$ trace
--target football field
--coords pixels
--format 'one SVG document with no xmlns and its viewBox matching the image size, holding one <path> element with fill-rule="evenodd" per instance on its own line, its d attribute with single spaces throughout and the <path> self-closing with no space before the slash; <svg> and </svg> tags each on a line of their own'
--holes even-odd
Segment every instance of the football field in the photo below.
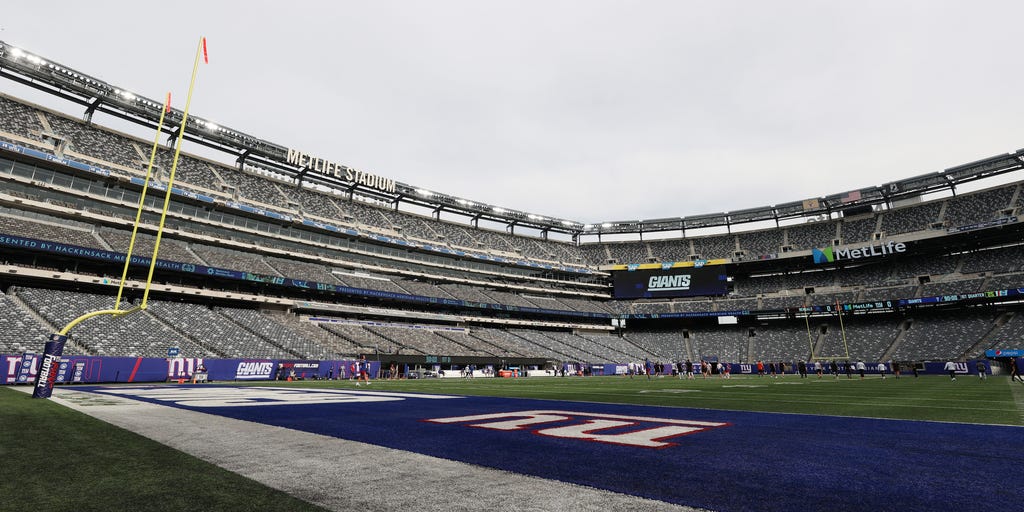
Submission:
<svg viewBox="0 0 1024 512">
<path fill-rule="evenodd" d="M 347 381 L 308 381 L 291 383 L 59 387 L 51 404 L 5 388 L 0 393 L 0 419 L 6 427 L 0 437 L 3 496 L 16 496 L 17 504 L 48 503 L 47 509 L 88 510 L 138 509 L 167 510 L 204 504 L 211 510 L 251 510 L 267 503 L 287 503 L 288 509 L 371 510 L 413 506 L 423 510 L 756 510 L 786 500 L 812 510 L 929 509 L 972 505 L 979 495 L 1012 502 L 1017 470 L 1024 460 L 1013 448 L 1021 438 L 1023 386 L 1002 377 L 982 381 L 971 376 L 871 379 L 736 376 L 732 378 L 685 381 L 672 378 L 616 377 L 378 381 L 362 387 Z M 43 445 L 58 463 L 52 472 L 30 471 Z M 4 497 L 0 510 L 16 508 Z"/>
</svg>

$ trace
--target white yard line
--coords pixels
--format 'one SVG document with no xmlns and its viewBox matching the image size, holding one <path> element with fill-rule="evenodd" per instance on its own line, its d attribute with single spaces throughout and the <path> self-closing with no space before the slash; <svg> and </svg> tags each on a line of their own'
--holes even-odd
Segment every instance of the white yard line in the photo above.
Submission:
<svg viewBox="0 0 1024 512">
<path fill-rule="evenodd" d="M 1013 397 L 1018 413 L 1022 420 L 1024 420 L 1024 386 L 1017 382 L 1011 380 L 1009 384 L 1011 388 L 1011 393 Z"/>
</svg>

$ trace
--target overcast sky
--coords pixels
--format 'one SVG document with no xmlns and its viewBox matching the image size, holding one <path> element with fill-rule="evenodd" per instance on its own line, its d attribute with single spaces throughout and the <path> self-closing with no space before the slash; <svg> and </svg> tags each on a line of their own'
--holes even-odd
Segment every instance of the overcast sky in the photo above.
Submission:
<svg viewBox="0 0 1024 512">
<path fill-rule="evenodd" d="M 1024 18 L 1024 2 L 636 1 L 363 1 L 129 2 L 60 0 L 6 4 L 0 23 L 0 39 L 155 100 L 172 90 L 177 108 L 182 108 L 198 38 L 208 37 L 210 64 L 200 69 L 191 114 L 280 144 L 416 186 L 515 209 L 584 222 L 672 217 L 741 209 L 821 196 L 926 173 L 1024 147 L 1021 48 L 1015 26 Z M 0 79 L 0 90 L 26 98 L 28 88 Z"/>
</svg>

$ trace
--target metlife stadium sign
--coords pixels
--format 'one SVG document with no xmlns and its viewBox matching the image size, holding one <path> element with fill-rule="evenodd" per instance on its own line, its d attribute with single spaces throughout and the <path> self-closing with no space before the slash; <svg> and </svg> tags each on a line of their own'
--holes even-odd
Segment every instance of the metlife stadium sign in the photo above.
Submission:
<svg viewBox="0 0 1024 512">
<path fill-rule="evenodd" d="M 618 271 L 613 274 L 614 290 L 614 298 L 619 299 L 646 298 L 658 298 L 723 295 L 727 294 L 727 279 L 723 265 L 698 268 L 682 268 L 667 270 L 654 270 Z"/>
<path fill-rule="evenodd" d="M 393 179 L 387 178 L 368 172 L 359 170 L 296 150 L 289 148 L 287 154 L 287 163 L 307 168 L 322 174 L 332 176 L 349 182 L 363 185 L 373 188 L 392 193 L 396 192 L 396 183 Z"/>
<path fill-rule="evenodd" d="M 837 248 L 829 247 L 818 249 L 819 248 L 812 249 L 812 255 L 815 264 L 832 263 L 836 261 L 847 260 L 853 260 L 883 256 L 887 256 L 893 254 L 906 252 L 906 244 L 892 241 L 855 248 Z"/>
</svg>

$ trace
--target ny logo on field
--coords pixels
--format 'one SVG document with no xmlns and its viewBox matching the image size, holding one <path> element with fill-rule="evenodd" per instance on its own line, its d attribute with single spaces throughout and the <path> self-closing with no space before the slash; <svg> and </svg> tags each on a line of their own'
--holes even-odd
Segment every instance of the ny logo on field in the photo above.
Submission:
<svg viewBox="0 0 1024 512">
<path fill-rule="evenodd" d="M 526 430 L 538 425 L 553 424 L 531 432 L 535 434 L 550 437 L 574 439 L 611 444 L 649 448 L 666 448 L 677 444 L 665 440 L 681 436 L 688 435 L 730 425 L 726 423 L 683 420 L 663 418 L 552 410 L 523 411 L 428 419 L 427 422 L 445 424 L 465 423 L 470 427 L 503 431 Z"/>
</svg>

